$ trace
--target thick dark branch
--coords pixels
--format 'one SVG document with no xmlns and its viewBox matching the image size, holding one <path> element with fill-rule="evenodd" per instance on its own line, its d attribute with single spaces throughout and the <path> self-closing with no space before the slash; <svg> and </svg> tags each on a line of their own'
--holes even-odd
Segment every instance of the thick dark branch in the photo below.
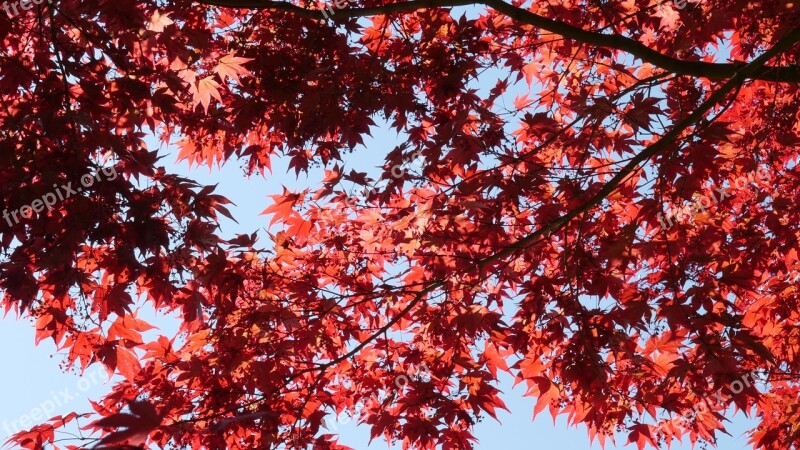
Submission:
<svg viewBox="0 0 800 450">
<path fill-rule="evenodd" d="M 524 9 L 512 6 L 501 0 L 481 0 L 482 3 L 520 22 L 532 25 L 551 32 L 586 44 L 624 51 L 640 59 L 672 73 L 712 79 L 730 79 L 748 63 L 742 62 L 726 64 L 681 60 L 661 53 L 650 48 L 638 41 L 621 35 L 604 34 L 596 32 L 584 30 L 559 21 L 552 20 L 532 13 Z M 800 81 L 800 66 L 793 65 L 785 67 L 764 66 L 753 72 L 748 78 L 770 81 Z"/>
<path fill-rule="evenodd" d="M 726 63 L 711 63 L 699 61 L 687 61 L 668 56 L 650 48 L 638 41 L 621 35 L 605 34 L 593 31 L 588 31 L 562 22 L 546 18 L 507 3 L 502 0 L 415 0 L 388 4 L 377 7 L 316 10 L 306 9 L 285 1 L 257 0 L 194 0 L 202 4 L 233 8 L 270 10 L 288 12 L 312 19 L 338 21 L 353 18 L 415 11 L 422 9 L 476 5 L 483 4 L 515 20 L 585 44 L 623 51 L 672 73 L 718 80 L 730 79 L 745 66 L 746 62 Z M 782 67 L 764 66 L 750 74 L 748 78 L 776 82 L 800 82 L 800 65 L 791 65 Z"/>
<path fill-rule="evenodd" d="M 800 41 L 800 27 L 795 29 L 783 38 L 766 52 L 741 68 L 732 78 L 725 83 L 695 110 L 683 120 L 676 125 L 660 139 L 637 154 L 609 181 L 590 199 L 575 209 L 519 240 L 513 245 L 478 262 L 478 267 L 485 267 L 535 243 L 538 239 L 547 236 L 560 229 L 574 219 L 598 205 L 612 193 L 642 164 L 658 153 L 665 150 L 679 138 L 682 133 L 702 120 L 706 113 L 719 104 L 735 89 L 739 87 L 755 73 L 759 71 L 768 60 L 781 54 L 789 49 Z"/>
</svg>

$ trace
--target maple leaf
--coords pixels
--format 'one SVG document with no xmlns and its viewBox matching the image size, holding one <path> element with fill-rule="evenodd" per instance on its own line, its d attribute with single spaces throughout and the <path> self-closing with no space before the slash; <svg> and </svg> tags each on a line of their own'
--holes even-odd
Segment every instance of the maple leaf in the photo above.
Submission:
<svg viewBox="0 0 800 450">
<path fill-rule="evenodd" d="M 169 13 L 165 14 L 161 14 L 159 11 L 155 11 L 149 21 L 146 29 L 158 33 L 162 33 L 165 27 L 174 23 L 169 17 Z"/>
<path fill-rule="evenodd" d="M 222 98 L 219 92 L 220 85 L 211 77 L 206 77 L 197 81 L 197 85 L 192 89 L 193 97 L 193 106 L 200 104 L 204 107 L 204 111 L 207 113 L 210 102 L 212 97 L 221 102 Z"/>
<path fill-rule="evenodd" d="M 669 30 L 675 30 L 679 29 L 681 16 L 674 6 L 672 1 L 663 1 L 659 4 L 657 16 L 661 16 L 660 25 L 661 28 Z"/>
<path fill-rule="evenodd" d="M 214 69 L 224 83 L 226 77 L 229 77 L 239 83 L 239 75 L 250 75 L 250 72 L 241 65 L 253 60 L 252 58 L 235 57 L 233 53 L 229 53 L 229 54 L 219 59 L 218 64 Z"/>
<path fill-rule="evenodd" d="M 657 447 L 656 441 L 651 431 L 651 426 L 643 424 L 632 426 L 632 430 L 628 437 L 627 443 L 635 443 L 638 449 L 642 450 L 645 446 L 649 445 L 655 448 Z"/>
<path fill-rule="evenodd" d="M 147 436 L 157 427 L 161 424 L 162 418 L 157 412 L 155 407 L 149 401 L 133 401 L 128 406 L 132 414 L 124 413 L 119 413 L 113 414 L 93 422 L 82 429 L 115 428 L 123 428 L 123 430 L 115 431 L 107 435 L 99 441 L 99 445 L 114 444 L 123 443 L 129 445 L 144 445 L 147 441 Z"/>
</svg>

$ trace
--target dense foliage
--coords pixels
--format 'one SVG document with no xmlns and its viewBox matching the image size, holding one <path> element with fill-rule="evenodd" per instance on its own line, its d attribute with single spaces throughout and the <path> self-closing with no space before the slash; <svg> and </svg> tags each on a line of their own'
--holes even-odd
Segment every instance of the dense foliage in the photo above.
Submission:
<svg viewBox="0 0 800 450">
<path fill-rule="evenodd" d="M 498 388 L 498 374 L 508 372 L 537 398 L 535 413 L 563 414 L 603 442 L 617 434 L 641 447 L 666 446 L 677 438 L 713 442 L 735 408 L 755 415 L 758 424 L 749 436 L 754 449 L 783 450 L 800 446 L 800 299 L 793 279 L 799 274 L 800 176 L 796 167 L 800 137 L 800 5 L 790 0 L 690 0 L 681 4 L 648 0 L 475 0 L 347 1 L 183 0 L 21 0 L 19 12 L 0 21 L 3 50 L 0 56 L 0 196 L 10 215 L 0 222 L 2 307 L 35 320 L 38 340 L 52 339 L 68 356 L 65 365 L 83 370 L 97 364 L 124 378 L 89 414 L 60 416 L 15 436 L 15 444 L 27 449 L 142 446 L 196 449 L 340 448 L 324 421 L 342 410 L 356 411 L 375 436 L 412 448 L 471 449 L 475 421 L 504 407 Z M 321 166 L 326 176 L 312 189 L 289 190 L 265 202 L 272 240 L 221 235 L 218 220 L 230 202 L 211 188 L 167 172 L 146 135 L 178 146 L 182 160 L 211 167 L 242 160 L 250 174 L 268 181 L 272 162 L 286 157 L 297 174 Z M 369 175 L 348 168 L 348 156 L 380 125 L 398 132 L 397 142 L 388 144 L 379 190 Z M 140 304 L 181 316 L 181 334 L 148 339 L 150 326 L 131 312 Z M 53 443 L 60 428 L 76 420 L 102 440 Z"/>
</svg>

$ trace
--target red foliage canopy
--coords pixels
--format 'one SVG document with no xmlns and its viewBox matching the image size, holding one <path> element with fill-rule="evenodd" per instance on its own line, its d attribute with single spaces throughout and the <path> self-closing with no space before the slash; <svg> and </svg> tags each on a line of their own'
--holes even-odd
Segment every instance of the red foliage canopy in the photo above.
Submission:
<svg viewBox="0 0 800 450">
<path fill-rule="evenodd" d="M 0 196 L 12 215 L 0 222 L 2 307 L 36 319 L 37 340 L 52 339 L 79 370 L 98 363 L 124 378 L 95 408 L 93 429 L 103 449 L 152 444 L 168 449 L 341 448 L 323 427 L 326 415 L 356 409 L 374 435 L 413 448 L 470 449 L 475 420 L 504 406 L 497 387 L 498 372 L 508 372 L 539 400 L 534 410 L 566 415 L 602 442 L 621 431 L 641 447 L 667 444 L 680 437 L 714 442 L 730 405 L 757 416 L 750 438 L 755 449 L 800 447 L 800 298 L 793 281 L 799 270 L 800 178 L 796 165 L 800 140 L 800 5 L 790 0 L 692 0 L 659 4 L 652 0 L 480 0 L 340 1 L 325 11 L 322 1 L 212 0 L 55 0 L 37 4 L 24 0 L 20 15 L 0 21 L 3 50 L 0 59 Z M 317 164 L 327 173 L 315 190 L 285 191 L 266 206 L 277 233 L 268 245 L 258 245 L 254 236 L 221 237 L 217 221 L 229 201 L 195 182 L 166 172 L 143 138 L 153 134 L 178 144 L 182 159 L 210 166 L 241 159 L 252 174 L 264 173 L 282 156 L 298 174 Z M 347 157 L 378 122 L 400 133 L 402 143 L 385 156 L 383 187 L 355 197 L 343 186 L 372 184 L 367 175 L 347 168 Z M 149 304 L 162 312 L 181 312 L 181 335 L 143 338 L 150 326 L 132 313 L 134 304 Z M 70 413 L 15 436 L 16 445 L 34 450 L 51 445 L 59 428 L 79 417 Z M 394 379 L 422 368 L 428 373 L 397 390 Z M 405 168 L 414 155 L 422 162 L 417 169 Z M 84 176 L 97 173 L 97 181 L 88 187 Z"/>
</svg>

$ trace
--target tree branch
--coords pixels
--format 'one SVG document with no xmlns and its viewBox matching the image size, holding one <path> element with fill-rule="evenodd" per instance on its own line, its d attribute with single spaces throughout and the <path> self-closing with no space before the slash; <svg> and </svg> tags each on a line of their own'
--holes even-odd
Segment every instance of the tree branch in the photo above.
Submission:
<svg viewBox="0 0 800 450">
<path fill-rule="evenodd" d="M 231 8 L 282 11 L 321 21 L 328 20 L 339 21 L 353 18 L 409 12 L 425 9 L 477 5 L 481 4 L 497 11 L 515 20 L 585 44 L 623 51 L 665 70 L 672 73 L 716 80 L 730 79 L 745 66 L 747 62 L 723 63 L 711 63 L 700 61 L 686 61 L 666 55 L 650 48 L 638 41 L 621 35 L 605 34 L 576 27 L 566 23 L 540 16 L 529 11 L 509 4 L 502 0 L 413 0 L 374 7 L 318 10 L 307 9 L 285 1 L 261 0 L 194 0 L 198 3 L 214 6 Z M 780 66 L 769 66 L 763 65 L 748 75 L 748 79 L 753 79 L 777 82 L 800 82 L 800 65 Z"/>
<path fill-rule="evenodd" d="M 660 139 L 637 154 L 610 180 L 590 199 L 575 209 L 519 240 L 512 246 L 506 248 L 478 262 L 478 266 L 482 268 L 492 263 L 512 254 L 517 250 L 524 249 L 541 237 L 551 234 L 567 224 L 573 219 L 586 212 L 602 202 L 607 196 L 614 192 L 625 179 L 644 162 L 676 141 L 685 130 L 701 121 L 707 112 L 724 100 L 729 93 L 737 88 L 755 73 L 760 70 L 767 61 L 794 46 L 800 39 L 800 26 L 781 39 L 771 48 L 735 73 L 733 77 L 717 90 L 692 113 L 676 125 Z"/>
<path fill-rule="evenodd" d="M 598 205 L 610 194 L 635 170 L 644 162 L 676 141 L 685 130 L 702 120 L 706 113 L 725 99 L 728 94 L 739 86 L 770 59 L 789 49 L 800 40 L 800 27 L 792 31 L 766 52 L 736 72 L 733 77 L 717 90 L 693 112 L 668 132 L 662 138 L 634 156 L 626 166 L 609 181 L 591 198 L 575 209 L 543 226 L 500 251 L 477 261 L 475 269 L 484 270 L 489 265 L 515 253 L 519 250 L 525 250 L 537 240 L 553 233 L 567 225 L 570 221 Z M 412 299 L 402 310 L 375 333 L 358 344 L 350 351 L 316 368 L 322 371 L 355 355 L 367 345 L 396 324 L 430 293 L 437 288 L 444 286 L 444 279 L 433 280 Z"/>
</svg>

